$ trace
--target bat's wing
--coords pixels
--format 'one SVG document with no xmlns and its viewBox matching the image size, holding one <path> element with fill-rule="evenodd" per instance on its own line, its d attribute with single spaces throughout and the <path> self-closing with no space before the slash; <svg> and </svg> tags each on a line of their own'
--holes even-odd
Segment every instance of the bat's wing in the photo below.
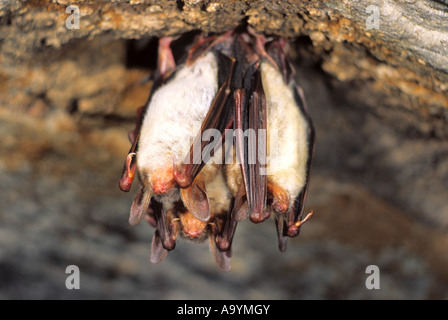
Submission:
<svg viewBox="0 0 448 320">
<path fill-rule="evenodd" d="M 259 57 L 251 47 L 240 36 L 235 46 L 239 64 L 236 73 L 235 86 L 238 87 L 234 90 L 235 114 L 235 119 L 234 123 L 236 144 L 236 152 L 241 168 L 246 195 L 250 218 L 252 222 L 258 223 L 263 221 L 270 216 L 270 211 L 266 211 L 267 191 L 266 161 L 267 147 L 267 126 L 266 101 L 261 79 L 261 75 L 259 67 L 260 63 Z"/>
<path fill-rule="evenodd" d="M 298 235 L 300 231 L 300 227 L 304 210 L 305 203 L 310 180 L 312 160 L 313 160 L 315 144 L 315 131 L 314 126 L 310 117 L 307 111 L 307 107 L 305 101 L 304 96 L 301 89 L 295 85 L 293 85 L 294 94 L 297 104 L 305 118 L 307 122 L 308 129 L 307 130 L 308 152 L 306 167 L 306 181 L 305 185 L 294 201 L 294 205 L 292 209 L 289 214 L 289 227 L 287 233 L 288 237 L 294 237 Z M 310 216 L 309 214 L 303 222 L 307 220 Z"/>
<path fill-rule="evenodd" d="M 267 169 L 266 165 L 267 143 L 267 132 L 266 103 L 265 96 L 261 81 L 261 75 L 258 67 L 253 77 L 252 92 L 249 103 L 248 125 L 248 129 L 254 132 L 255 140 L 251 146 L 250 142 L 248 148 L 248 164 L 243 165 L 243 173 L 248 177 L 244 180 L 247 181 L 246 189 L 251 221 L 257 223 L 262 222 L 270 216 L 270 211 L 266 210 L 267 192 Z"/>
<path fill-rule="evenodd" d="M 237 196 L 234 200 L 234 204 L 232 206 L 232 210 L 227 212 L 227 215 L 224 221 L 224 225 L 222 226 L 222 230 L 218 230 L 216 233 L 216 239 L 215 237 L 217 247 L 220 251 L 225 252 L 231 250 L 231 246 L 236 229 L 238 221 L 236 218 L 237 214 L 236 214 L 240 209 L 243 204 L 242 197 Z"/>
</svg>

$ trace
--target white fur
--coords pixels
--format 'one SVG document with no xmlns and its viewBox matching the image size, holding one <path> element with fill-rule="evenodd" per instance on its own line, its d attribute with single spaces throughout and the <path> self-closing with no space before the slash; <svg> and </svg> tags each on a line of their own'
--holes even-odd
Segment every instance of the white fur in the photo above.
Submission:
<svg viewBox="0 0 448 320">
<path fill-rule="evenodd" d="M 217 78 L 218 70 L 217 60 L 213 52 L 209 52 L 190 66 L 179 69 L 171 80 L 155 92 L 148 106 L 142 127 L 137 156 L 137 165 L 142 177 L 148 178 L 150 183 L 154 169 L 165 168 L 173 165 L 173 156 L 177 164 L 181 163 L 187 154 L 194 139 L 199 132 L 202 123 L 205 118 L 218 89 L 218 82 Z"/>
<path fill-rule="evenodd" d="M 281 74 L 278 70 L 268 63 L 263 63 L 261 66 L 262 82 L 266 97 L 267 113 L 268 153 L 268 181 L 285 189 L 289 197 L 291 205 L 295 198 L 305 185 L 306 181 L 306 164 L 308 156 L 307 127 L 307 122 L 297 105 L 295 101 L 292 88 L 285 83 Z M 278 140 L 272 139 L 278 134 Z"/>
</svg>

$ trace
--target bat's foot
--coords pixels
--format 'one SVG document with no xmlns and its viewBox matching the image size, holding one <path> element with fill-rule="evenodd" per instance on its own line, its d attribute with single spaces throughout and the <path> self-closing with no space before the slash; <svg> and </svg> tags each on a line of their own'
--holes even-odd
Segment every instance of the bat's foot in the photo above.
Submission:
<svg viewBox="0 0 448 320">
<path fill-rule="evenodd" d="M 188 53 L 188 57 L 186 61 L 186 65 L 188 66 L 193 64 L 203 55 L 215 46 L 220 43 L 227 43 L 227 45 L 223 45 L 226 47 L 230 47 L 228 43 L 233 40 L 231 36 L 233 33 L 233 29 L 225 33 L 218 36 L 214 35 L 207 37 L 202 36 L 204 35 L 199 35 L 195 42 L 195 45 L 190 49 Z M 224 47 L 221 51 L 225 51 Z"/>
</svg>

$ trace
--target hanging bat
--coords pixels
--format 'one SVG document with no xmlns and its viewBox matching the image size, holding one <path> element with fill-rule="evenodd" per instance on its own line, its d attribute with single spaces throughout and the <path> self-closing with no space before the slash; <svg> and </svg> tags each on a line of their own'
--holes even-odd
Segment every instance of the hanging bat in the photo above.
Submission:
<svg viewBox="0 0 448 320">
<path fill-rule="evenodd" d="M 312 211 L 302 220 L 306 196 L 310 178 L 315 136 L 313 123 L 308 113 L 303 94 L 295 82 L 293 75 L 294 71 L 286 59 L 284 48 L 287 44 L 284 39 L 279 39 L 266 43 L 266 39 L 261 35 L 256 35 L 256 47 L 260 56 L 264 58 L 260 66 L 260 70 L 266 102 L 267 115 L 268 155 L 270 160 L 267 167 L 267 185 L 268 193 L 275 216 L 279 241 L 279 248 L 282 252 L 286 250 L 287 237 L 294 237 L 299 234 L 301 225 L 307 221 L 312 215 Z M 275 134 L 277 140 L 271 138 Z"/>
<path fill-rule="evenodd" d="M 244 66 L 243 78 L 235 81 L 241 86 L 234 91 L 236 141 L 234 161 L 224 167 L 228 186 L 235 198 L 235 205 L 229 218 L 231 227 L 236 228 L 236 222 L 249 217 L 252 222 L 258 223 L 264 221 L 274 212 L 277 228 L 280 250 L 285 252 L 287 237 L 294 237 L 299 234 L 300 226 L 310 218 L 311 214 L 301 221 L 309 180 L 314 144 L 314 131 L 312 122 L 307 112 L 303 95 L 293 80 L 293 70 L 287 61 L 284 51 L 286 42 L 281 39 L 269 42 L 261 35 L 249 30 L 250 37 L 236 43 L 238 61 Z M 219 246 L 224 249 L 231 243 L 224 234 L 218 238 Z M 249 131 L 249 141 L 244 140 L 246 131 Z M 251 143 L 250 132 L 254 132 Z"/>
<path fill-rule="evenodd" d="M 226 107 L 235 60 L 223 54 L 229 45 L 229 36 L 225 34 L 219 37 L 201 38 L 190 51 L 186 62 L 176 67 L 170 48 L 170 39 L 161 38 L 159 49 L 159 61 L 158 76 L 145 108 L 139 109 L 136 129 L 129 134 L 133 144 L 125 162 L 120 187 L 123 191 L 128 191 L 136 174 L 142 186 L 135 196 L 131 209 L 129 223 L 135 226 L 146 214 L 151 224 L 157 228 L 153 240 L 151 261 L 156 262 L 162 260 L 169 250 L 174 249 L 178 233 L 188 238 L 204 239 L 201 235 L 210 232 L 219 234 L 222 222 L 217 223 L 215 217 L 220 212 L 221 208 L 211 208 L 207 190 L 208 186 L 220 172 L 220 162 L 212 159 L 209 164 L 202 160 L 198 163 L 193 157 L 197 142 L 201 143 L 201 137 L 209 128 L 222 132 L 231 122 L 231 112 L 227 112 L 227 118 L 223 117 Z M 223 269 L 229 265 L 223 257 L 230 254 L 222 252 L 214 254 Z M 210 223 L 214 228 L 204 228 Z M 216 193 L 215 188 L 212 183 L 212 192 Z M 214 157 L 221 157 L 218 152 Z M 204 147 L 200 144 L 201 152 Z M 223 184 L 222 190 L 227 187 Z"/>
</svg>

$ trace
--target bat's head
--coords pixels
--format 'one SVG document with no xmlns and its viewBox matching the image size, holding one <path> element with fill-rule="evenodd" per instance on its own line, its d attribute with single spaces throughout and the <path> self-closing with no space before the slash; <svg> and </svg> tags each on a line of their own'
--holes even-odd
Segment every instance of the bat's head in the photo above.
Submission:
<svg viewBox="0 0 448 320">
<path fill-rule="evenodd" d="M 173 171 L 173 167 L 169 166 L 170 167 L 156 169 L 154 170 L 150 184 L 154 194 L 165 194 L 169 192 L 176 187 L 176 183 L 174 179 Z"/>
<path fill-rule="evenodd" d="M 208 222 L 197 219 L 193 215 L 190 211 L 187 210 L 179 214 L 180 223 L 183 237 L 191 240 L 202 241 L 206 239 L 208 232 L 207 225 L 208 227 Z"/>
<path fill-rule="evenodd" d="M 149 187 L 154 195 L 162 195 L 170 193 L 176 188 L 176 183 L 174 179 L 173 168 L 172 166 L 165 166 L 167 167 L 151 168 L 139 167 L 139 176 L 141 184 Z"/>
</svg>

